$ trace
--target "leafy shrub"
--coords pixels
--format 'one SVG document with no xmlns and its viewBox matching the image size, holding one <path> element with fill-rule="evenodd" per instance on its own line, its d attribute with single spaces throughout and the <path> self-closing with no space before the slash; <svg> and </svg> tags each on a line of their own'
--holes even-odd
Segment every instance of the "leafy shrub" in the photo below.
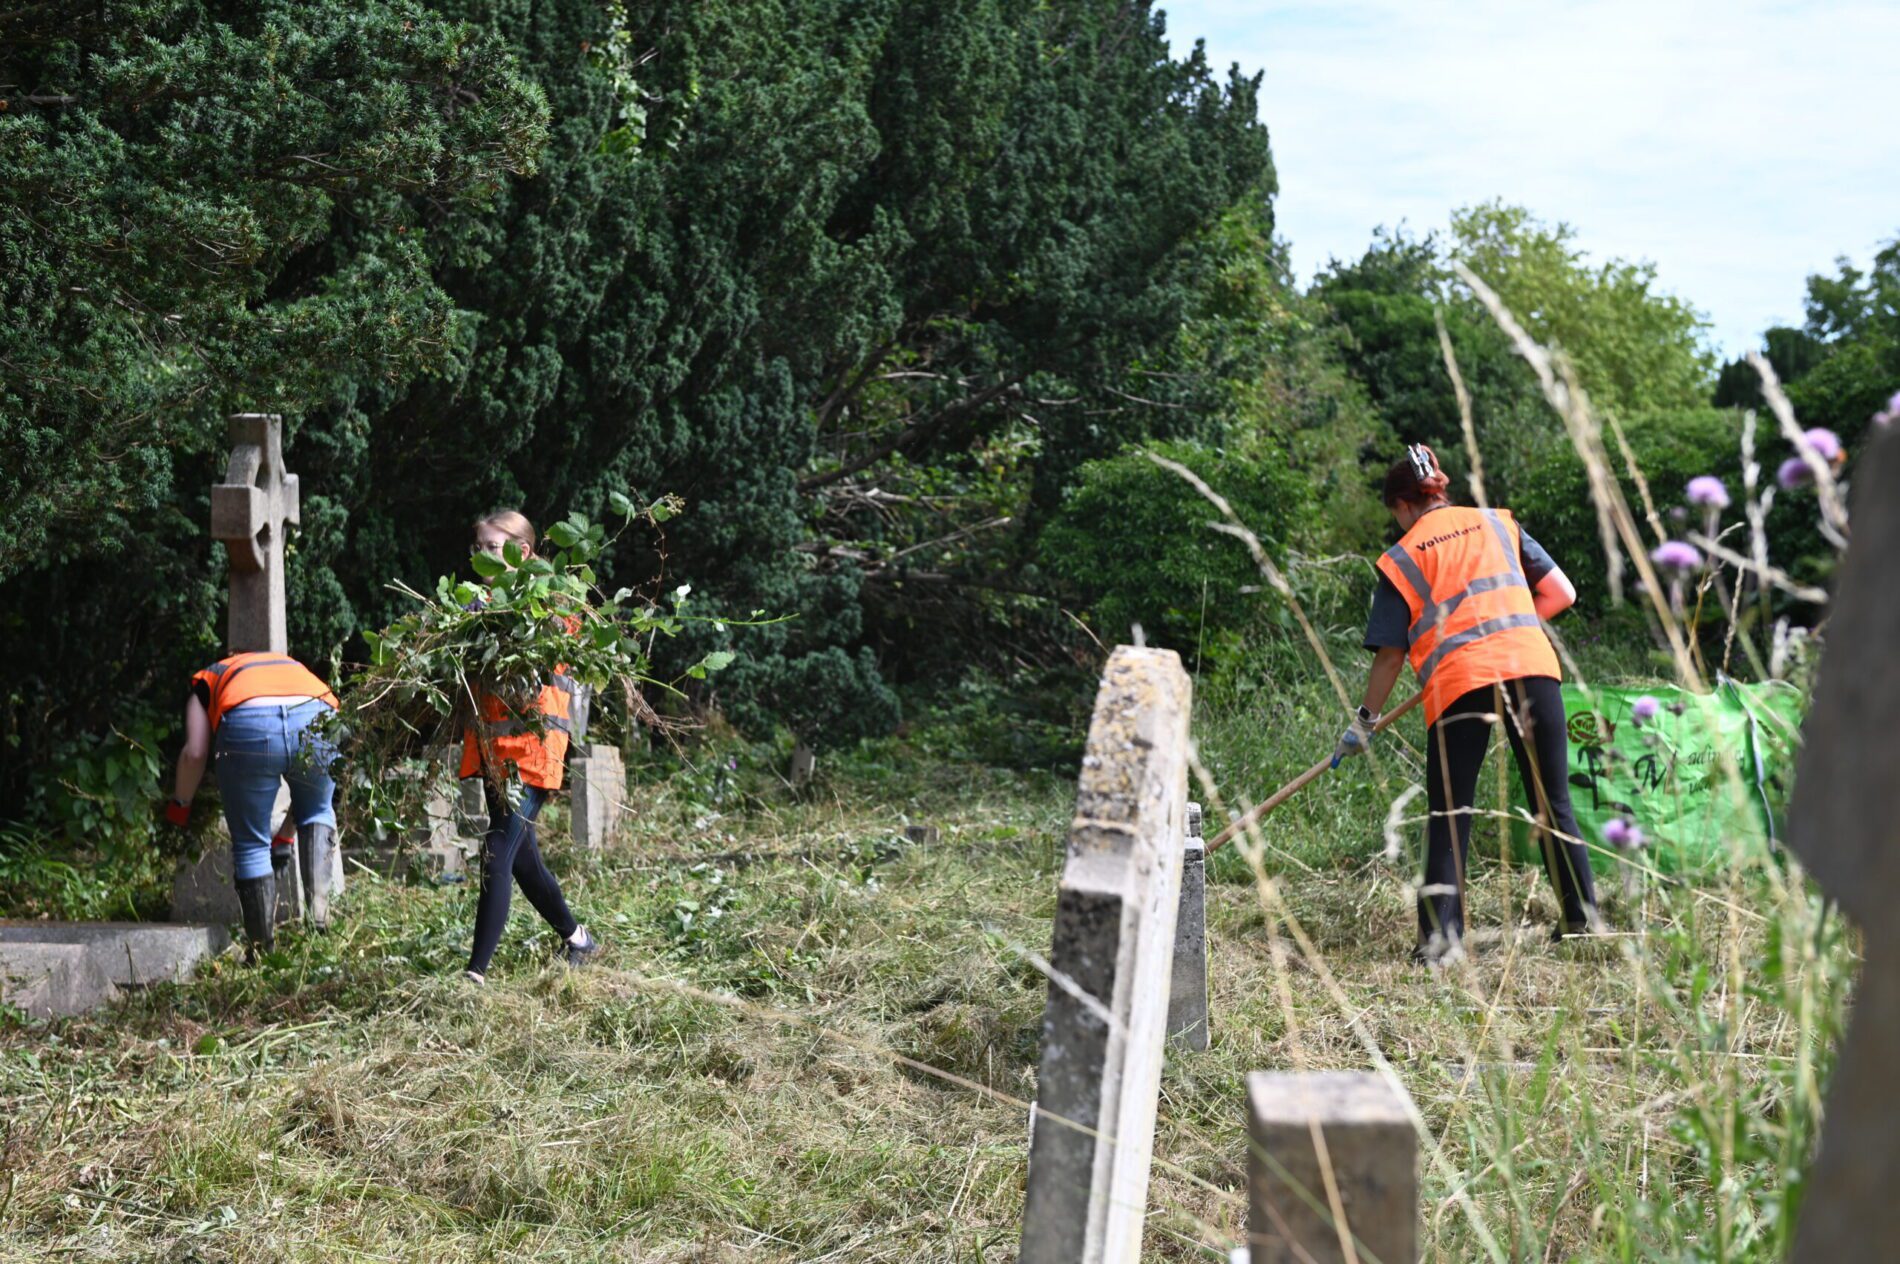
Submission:
<svg viewBox="0 0 1900 1264">
<path fill-rule="evenodd" d="M 1086 464 L 1039 542 L 1041 566 L 1079 596 L 1103 640 L 1126 640 L 1131 625 L 1140 624 L 1148 641 L 1190 653 L 1215 642 L 1236 643 L 1241 630 L 1259 611 L 1259 599 L 1245 591 L 1263 582 L 1242 544 L 1209 528 L 1221 515 L 1191 485 L 1136 450 Z M 1186 466 L 1228 499 L 1241 519 L 1270 548 L 1287 540 L 1290 527 L 1308 514 L 1312 492 L 1288 465 L 1186 443 L 1157 445 L 1155 452 Z"/>
<path fill-rule="evenodd" d="M 163 770 L 159 751 L 169 725 L 149 708 L 134 708 L 106 733 L 76 735 L 57 744 L 52 754 L 50 774 L 35 781 L 25 817 L 40 830 L 111 860 L 150 852 L 159 834 L 156 807 Z"/>
<path fill-rule="evenodd" d="M 1641 413 L 1623 422 L 1624 433 L 1667 529 L 1679 533 L 1689 525 L 1671 520 L 1671 510 L 1681 506 L 1689 479 L 1710 473 L 1724 480 L 1734 501 L 1724 520 L 1732 522 L 1741 515 L 1740 451 L 1741 414 L 1734 410 L 1708 408 Z M 1544 545 L 1577 586 L 1580 610 L 1601 613 L 1608 603 L 1607 570 L 1595 508 L 1581 460 L 1567 445 L 1546 462 L 1540 474 L 1510 506 L 1528 532 Z M 1628 503 L 1638 518 L 1645 541 L 1651 543 L 1640 497 L 1610 438 L 1611 460 Z"/>
</svg>

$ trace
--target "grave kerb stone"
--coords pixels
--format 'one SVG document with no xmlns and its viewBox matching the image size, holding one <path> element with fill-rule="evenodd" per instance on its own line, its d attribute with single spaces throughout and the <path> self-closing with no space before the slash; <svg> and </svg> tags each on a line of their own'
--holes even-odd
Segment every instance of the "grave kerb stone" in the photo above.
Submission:
<svg viewBox="0 0 1900 1264">
<path fill-rule="evenodd" d="M 85 1013 L 117 997 L 117 989 L 86 945 L 76 943 L 0 942 L 0 999 L 35 1018 L 65 1017 Z"/>
<path fill-rule="evenodd" d="M 75 923 L 27 921 L 0 921 L 0 944 L 64 944 L 85 948 L 105 976 L 117 987 L 146 986 L 158 982 L 186 982 L 200 961 L 221 951 L 230 941 L 223 926 L 128 922 L 97 922 Z"/>
<path fill-rule="evenodd" d="M 1122 646 L 1111 655 L 1098 692 L 1078 783 L 1078 799 L 1059 888 L 1050 957 L 1052 973 L 1044 1022 L 1020 1254 L 1020 1264 L 1126 1264 L 1139 1259 L 1164 1043 L 1185 818 L 1187 737 L 1192 685 L 1173 651 Z"/>
<path fill-rule="evenodd" d="M 1202 811 L 1199 803 L 1187 804 L 1187 825 L 1183 853 L 1179 903 L 1176 921 L 1167 1024 L 1170 1040 L 1179 1047 L 1202 1052 L 1210 1047 L 1209 1003 L 1207 969 L 1205 842 L 1202 836 Z"/>
</svg>

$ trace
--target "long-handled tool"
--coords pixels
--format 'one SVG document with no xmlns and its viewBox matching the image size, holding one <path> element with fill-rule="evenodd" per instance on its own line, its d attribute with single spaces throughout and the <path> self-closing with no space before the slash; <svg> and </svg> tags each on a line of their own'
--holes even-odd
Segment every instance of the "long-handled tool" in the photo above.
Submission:
<svg viewBox="0 0 1900 1264">
<path fill-rule="evenodd" d="M 1338 761 L 1329 755 L 1295 778 L 1220 832 L 1207 846 L 1206 853 L 1211 855 L 1248 826 L 1276 808 L 1305 786 L 1335 766 Z M 1380 732 L 1416 707 L 1422 700 L 1422 693 L 1414 696 L 1381 716 L 1373 726 L 1373 732 Z"/>
</svg>

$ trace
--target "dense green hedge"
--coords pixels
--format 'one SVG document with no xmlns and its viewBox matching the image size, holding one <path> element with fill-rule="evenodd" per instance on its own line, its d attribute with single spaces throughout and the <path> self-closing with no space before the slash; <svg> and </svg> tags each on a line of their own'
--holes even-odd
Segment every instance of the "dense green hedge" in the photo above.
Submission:
<svg viewBox="0 0 1900 1264">
<path fill-rule="evenodd" d="M 1187 481 L 1136 451 L 1085 464 L 1041 540 L 1041 566 L 1079 596 L 1098 635 L 1108 643 L 1127 642 L 1138 623 L 1149 643 L 1175 648 L 1188 658 L 1206 649 L 1224 650 L 1273 597 L 1250 591 L 1266 584 L 1241 541 L 1210 528 L 1222 515 Z M 1311 485 L 1283 460 L 1266 460 L 1184 443 L 1157 445 L 1154 451 L 1189 468 L 1229 501 L 1238 517 L 1274 552 L 1309 518 L 1314 504 Z"/>
</svg>

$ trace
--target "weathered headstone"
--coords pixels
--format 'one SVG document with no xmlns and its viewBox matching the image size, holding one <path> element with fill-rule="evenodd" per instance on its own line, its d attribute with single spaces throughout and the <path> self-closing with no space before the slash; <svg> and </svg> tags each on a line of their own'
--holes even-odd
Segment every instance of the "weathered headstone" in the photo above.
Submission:
<svg viewBox="0 0 1900 1264">
<path fill-rule="evenodd" d="M 211 489 L 211 535 L 225 545 L 229 560 L 228 653 L 288 652 L 284 559 L 285 528 L 300 521 L 299 479 L 283 467 L 281 418 L 271 414 L 235 414 L 228 421 L 232 449 L 225 478 Z M 238 922 L 242 917 L 232 880 L 232 865 L 228 842 L 214 842 L 196 861 L 183 865 L 174 878 L 172 916 L 179 921 Z M 287 880 L 279 885 L 279 922 L 303 908 L 301 869 L 294 844 Z M 345 890 L 342 847 L 330 850 L 330 894 L 333 899 Z M 271 819 L 281 822 L 288 807 L 288 791 L 281 787 Z"/>
<path fill-rule="evenodd" d="M 624 823 L 627 804 L 625 768 L 619 747 L 597 742 L 577 747 L 569 757 L 567 768 L 570 781 L 570 828 L 575 845 L 588 850 L 604 850 L 618 835 Z"/>
<path fill-rule="evenodd" d="M 459 767 L 460 747 L 447 746 L 431 749 L 426 757 L 431 767 L 442 771 L 435 773 L 424 806 L 424 820 L 411 835 L 411 842 L 421 849 L 421 865 L 425 876 L 452 881 L 465 877 L 479 851 L 487 826 L 487 809 L 479 777 L 453 781 L 441 774 Z"/>
<path fill-rule="evenodd" d="M 1021 1264 L 1118 1264 L 1139 1259 L 1165 1035 L 1185 817 L 1190 681 L 1173 651 L 1122 646 L 1110 656 L 1096 700 L 1078 783 L 1078 799 L 1059 888 L 1050 961 L 1053 968 L 1044 1021 L 1020 1256 Z"/>
<path fill-rule="evenodd" d="M 114 999 L 118 991 L 87 945 L 80 943 L 46 942 L 0 942 L 0 1000 L 36 1018 L 64 1017 L 87 1012 Z"/>
<path fill-rule="evenodd" d="M 1890 1258 L 1900 1231 L 1900 1098 L 1893 1093 L 1893 1068 L 1900 1063 L 1900 926 L 1890 912 L 1893 894 L 1900 886 L 1900 751 L 1894 726 L 1900 709 L 1900 585 L 1893 583 L 1895 558 L 1900 555 L 1900 434 L 1875 431 L 1855 475 L 1851 543 L 1841 567 L 1788 815 L 1786 839 L 1822 887 L 1863 930 L 1864 963 L 1850 1026 L 1829 1091 L 1817 1165 L 1807 1187 L 1791 1259 L 1796 1264 Z"/>
<path fill-rule="evenodd" d="M 1205 846 L 1200 803 L 1187 804 L 1187 823 L 1183 854 L 1179 904 L 1176 921 L 1167 1024 L 1170 1039 L 1178 1045 L 1191 1050 L 1206 1050 L 1210 1045 L 1209 1006 L 1207 971 Z"/>
<path fill-rule="evenodd" d="M 1372 1072 L 1255 1072 L 1247 1077 L 1250 1146 L 1248 1238 L 1251 1264 L 1340 1264 L 1351 1259 L 1389 1264 L 1414 1264 L 1418 1257 L 1417 1135 L 1403 1097 L 1384 1077 Z M 1341 1229 L 1351 1232 L 1355 1250 L 1346 1251 Z"/>
<path fill-rule="evenodd" d="M 789 767 L 789 780 L 794 789 L 802 789 L 808 785 L 815 774 L 816 762 L 816 751 L 800 740 L 795 745 L 791 755 Z"/>
<path fill-rule="evenodd" d="M 162 982 L 187 981 L 198 962 L 221 951 L 230 941 L 224 926 L 126 922 L 67 923 L 34 921 L 4 921 L 0 923 L 0 944 L 60 944 L 85 948 L 104 976 L 118 987 L 140 987 Z"/>
</svg>

